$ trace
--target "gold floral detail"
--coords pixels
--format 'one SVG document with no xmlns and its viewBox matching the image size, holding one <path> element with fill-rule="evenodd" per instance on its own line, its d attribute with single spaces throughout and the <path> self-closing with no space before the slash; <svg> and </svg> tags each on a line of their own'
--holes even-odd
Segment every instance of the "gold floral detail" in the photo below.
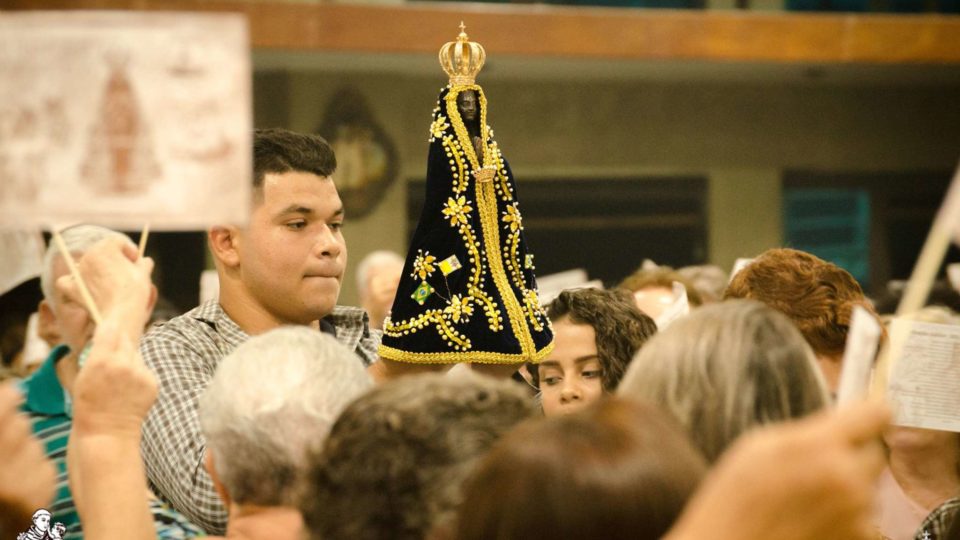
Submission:
<svg viewBox="0 0 960 540">
<path fill-rule="evenodd" d="M 414 262 L 414 273 L 410 276 L 413 277 L 419 276 L 421 279 L 425 279 L 435 271 L 435 267 L 434 265 L 436 258 L 427 252 L 423 252 L 419 250 Z"/>
<path fill-rule="evenodd" d="M 442 115 L 439 115 L 430 126 L 430 132 L 433 138 L 442 138 L 445 130 L 451 126 L 447 121 L 446 117 Z"/>
<path fill-rule="evenodd" d="M 519 211 L 514 204 L 506 205 L 506 210 L 503 214 L 502 221 L 508 224 L 507 226 L 512 233 L 522 228 L 522 218 Z"/>
<path fill-rule="evenodd" d="M 533 289 L 527 289 L 524 294 L 524 298 L 527 303 L 532 309 L 539 310 L 541 305 L 539 299 L 537 290 Z"/>
<path fill-rule="evenodd" d="M 460 322 L 461 318 L 465 321 L 473 314 L 473 307 L 470 302 L 471 298 L 469 297 L 462 297 L 459 295 L 453 295 L 448 305 L 444 310 L 445 313 L 450 315 L 454 322 Z"/>
<path fill-rule="evenodd" d="M 473 209 L 469 204 L 464 195 L 456 199 L 451 196 L 445 204 L 442 212 L 450 221 L 450 225 L 456 227 L 458 223 L 466 225 L 469 217 L 468 215 Z"/>
</svg>

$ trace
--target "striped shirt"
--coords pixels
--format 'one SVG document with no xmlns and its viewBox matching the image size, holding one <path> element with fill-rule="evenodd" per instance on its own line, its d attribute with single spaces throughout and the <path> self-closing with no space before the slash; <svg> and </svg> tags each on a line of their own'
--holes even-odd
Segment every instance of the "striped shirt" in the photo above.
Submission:
<svg viewBox="0 0 960 540">
<path fill-rule="evenodd" d="M 53 349 L 41 366 L 31 376 L 20 383 L 20 388 L 25 398 L 20 410 L 29 416 L 33 434 L 43 444 L 47 458 L 55 465 L 57 472 L 55 499 L 47 509 L 51 512 L 50 526 L 57 522 L 63 523 L 66 528 L 64 538 L 70 540 L 83 538 L 79 517 L 69 488 L 66 459 L 67 446 L 71 427 L 71 417 L 67 406 L 68 398 L 56 374 L 56 363 L 69 353 L 67 346 L 59 346 Z"/>
<path fill-rule="evenodd" d="M 69 353 L 68 347 L 62 345 L 55 348 L 36 372 L 19 384 L 25 399 L 20 411 L 27 414 L 31 422 L 33 433 L 44 446 L 46 455 L 55 465 L 57 473 L 56 496 L 51 506 L 47 508 L 51 515 L 50 524 L 63 523 L 66 529 L 63 539 L 76 540 L 84 538 L 81 523 L 69 488 L 66 455 L 72 420 L 72 410 L 69 397 L 62 386 L 56 373 L 56 364 Z M 151 499 L 149 505 L 156 529 L 158 540 L 180 540 L 203 536 L 203 531 L 190 523 L 183 516 L 156 499 Z"/>
<path fill-rule="evenodd" d="M 198 414 L 199 397 L 211 381 L 218 363 L 250 336 L 233 321 L 215 299 L 152 329 L 141 339 L 140 350 L 144 361 L 157 375 L 160 385 L 159 396 L 144 425 L 142 451 L 152 488 L 165 500 L 211 534 L 224 534 L 226 526 L 227 513 L 203 465 L 205 441 L 201 431 Z M 368 329 L 366 312 L 358 308 L 337 306 L 332 314 L 320 321 L 321 330 L 335 335 L 339 342 L 356 352 L 366 366 L 376 361 L 380 335 L 379 331 Z"/>
</svg>

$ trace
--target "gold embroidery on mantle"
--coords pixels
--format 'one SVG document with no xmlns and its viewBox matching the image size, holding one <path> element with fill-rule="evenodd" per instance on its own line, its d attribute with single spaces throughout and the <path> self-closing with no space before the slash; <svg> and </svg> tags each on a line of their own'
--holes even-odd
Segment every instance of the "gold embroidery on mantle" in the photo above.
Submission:
<svg viewBox="0 0 960 540">
<path fill-rule="evenodd" d="M 419 315 L 403 321 L 394 322 L 388 317 L 384 323 L 384 335 L 398 338 L 433 326 L 444 342 L 454 350 L 438 353 L 415 353 L 381 345 L 380 354 L 385 358 L 401 361 L 421 363 L 447 363 L 469 361 L 488 363 L 517 363 L 525 361 L 539 362 L 553 349 L 553 343 L 537 352 L 531 333 L 531 327 L 538 332 L 549 326 L 535 290 L 529 289 L 521 271 L 518 252 L 522 227 L 500 151 L 486 122 L 486 98 L 478 85 L 452 87 L 445 98 L 445 110 L 434 109 L 435 118 L 430 127 L 430 142 L 439 139 L 452 174 L 451 191 L 442 211 L 444 221 L 458 231 L 468 255 L 462 266 L 470 267 L 466 294 L 451 295 L 444 275 L 442 283 L 433 278 L 431 285 L 447 303 L 442 309 L 430 309 Z M 496 333 L 504 329 L 500 307 L 484 290 L 487 276 L 491 278 L 504 304 L 513 334 L 521 345 L 520 354 L 473 351 L 471 341 L 457 330 L 458 326 L 469 322 L 477 307 L 481 308 L 489 329 Z M 464 90 L 475 90 L 479 100 L 482 154 L 478 157 L 458 109 L 456 98 Z M 507 212 L 511 219 L 505 220 L 508 233 L 503 255 L 500 251 L 500 217 L 497 213 L 498 198 L 508 203 Z M 475 183 L 474 198 L 468 198 L 469 175 L 479 171 L 489 171 L 489 181 Z M 473 222 L 473 209 L 479 218 L 486 249 L 480 248 Z M 431 265 L 431 275 L 436 259 L 423 262 Z M 511 285 L 522 295 L 520 302 Z"/>
</svg>

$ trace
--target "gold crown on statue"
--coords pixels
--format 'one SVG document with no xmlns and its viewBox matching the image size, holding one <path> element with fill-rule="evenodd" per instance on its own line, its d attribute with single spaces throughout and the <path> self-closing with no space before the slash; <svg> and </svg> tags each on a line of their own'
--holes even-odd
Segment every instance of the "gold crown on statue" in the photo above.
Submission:
<svg viewBox="0 0 960 540">
<path fill-rule="evenodd" d="M 465 26 L 461 20 L 459 36 L 455 42 L 448 42 L 441 47 L 439 54 L 439 61 L 443 69 L 447 74 L 451 85 L 470 85 L 474 84 L 476 76 L 483 67 L 486 55 L 484 49 L 479 43 L 468 41 L 468 37 L 465 31 Z"/>
</svg>

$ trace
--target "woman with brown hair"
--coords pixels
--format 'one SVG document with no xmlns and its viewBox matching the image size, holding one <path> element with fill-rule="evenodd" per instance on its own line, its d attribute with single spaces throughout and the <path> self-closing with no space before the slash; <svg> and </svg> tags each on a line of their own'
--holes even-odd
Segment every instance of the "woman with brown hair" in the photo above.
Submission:
<svg viewBox="0 0 960 540">
<path fill-rule="evenodd" d="M 705 473 L 706 464 L 675 422 L 652 406 L 612 399 L 603 401 L 580 414 L 528 422 L 504 437 L 485 458 L 467 486 L 458 521 L 457 538 L 461 540 L 519 540 L 528 538 L 630 540 L 659 539 L 668 531 Z"/>
<path fill-rule="evenodd" d="M 803 251 L 785 248 L 767 250 L 733 276 L 724 294 L 724 299 L 751 299 L 761 302 L 786 315 L 797 327 L 812 349 L 831 394 L 837 392 L 843 354 L 853 309 L 858 306 L 875 315 L 874 310 L 859 284 L 850 273 L 836 265 Z"/>
<path fill-rule="evenodd" d="M 561 292 L 545 309 L 552 324 L 555 342 L 554 350 L 538 365 L 528 365 L 534 384 L 540 391 L 541 405 L 546 416 L 575 412 L 616 389 L 630 361 L 646 340 L 658 331 L 654 321 L 639 310 L 628 293 L 622 290 L 576 289 Z"/>
</svg>

